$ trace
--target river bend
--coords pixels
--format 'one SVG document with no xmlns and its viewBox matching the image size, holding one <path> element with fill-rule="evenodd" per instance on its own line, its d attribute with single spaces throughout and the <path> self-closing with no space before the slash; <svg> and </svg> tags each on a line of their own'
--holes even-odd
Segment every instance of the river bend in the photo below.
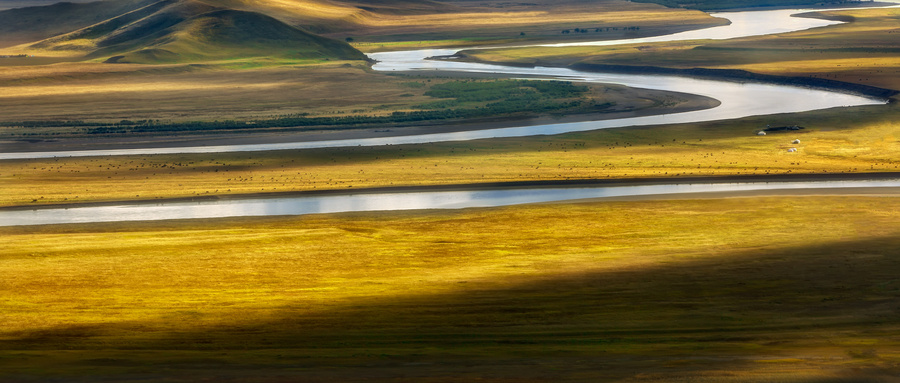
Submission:
<svg viewBox="0 0 900 383">
<path fill-rule="evenodd" d="M 612 83 L 633 87 L 698 94 L 719 100 L 721 105 L 709 109 L 673 114 L 595 121 L 549 124 L 446 133 L 339 140 L 308 141 L 241 145 L 226 145 L 63 151 L 0 153 L 0 160 L 62 157 L 234 152 L 411 144 L 539 135 L 548 135 L 620 127 L 699 122 L 739 118 L 749 116 L 799 112 L 839 107 L 884 104 L 886 100 L 821 90 L 778 85 L 707 80 L 676 76 L 597 73 L 545 67 L 524 68 L 440 60 L 427 60 L 428 57 L 453 55 L 457 50 L 443 49 L 377 53 L 369 55 L 378 62 L 372 68 L 382 72 L 405 71 L 457 71 L 475 73 L 492 73 L 522 77 L 553 78 L 579 82 Z M 825 26 L 839 22 L 790 16 L 802 10 L 767 11 L 716 13 L 715 16 L 730 19 L 730 25 L 641 39 L 584 42 L 546 45 L 605 45 L 698 39 L 725 39 L 764 34 L 781 33 Z"/>
</svg>

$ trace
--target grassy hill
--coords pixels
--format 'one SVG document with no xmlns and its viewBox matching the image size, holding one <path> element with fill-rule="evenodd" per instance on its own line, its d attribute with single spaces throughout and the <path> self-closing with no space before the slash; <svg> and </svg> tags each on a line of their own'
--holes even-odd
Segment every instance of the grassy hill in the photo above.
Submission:
<svg viewBox="0 0 900 383">
<path fill-rule="evenodd" d="M 82 56 L 87 59 L 100 59 L 109 58 L 108 62 L 149 63 L 189 62 L 265 56 L 298 59 L 313 59 L 364 60 L 365 56 L 345 43 L 311 34 L 288 25 L 274 18 L 259 13 L 222 8 L 203 2 L 188 0 L 162 0 L 86 28 L 31 44 L 26 49 L 46 55 Z"/>
<path fill-rule="evenodd" d="M 113 62 L 152 63 L 192 61 L 226 59 L 244 57 L 276 57 L 296 59 L 312 59 L 365 60 L 366 56 L 345 43 L 314 35 L 285 24 L 271 17 L 259 13 L 231 10 L 216 10 L 186 20 L 154 34 L 155 39 L 147 46 L 110 59 Z M 116 47 L 101 49 L 91 55 L 102 56 Z"/>
<path fill-rule="evenodd" d="M 0 12 L 0 47 L 4 47 L 37 41 L 90 26 L 156 2 L 157 0 L 110 0 L 79 4 L 68 2 L 63 2 L 47 6 L 36 6 L 12 9 Z"/>
<path fill-rule="evenodd" d="M 409 41 L 421 46 L 454 46 L 558 40 L 561 30 L 602 26 L 608 28 L 640 26 L 640 34 L 651 35 L 718 25 L 722 21 L 698 11 L 668 8 L 653 4 L 642 4 L 621 0 L 534 0 L 522 3 L 499 0 L 467 1 L 461 0 L 107 0 L 102 2 L 22 8 L 0 12 L 0 53 L 15 56 L 26 54 L 53 61 L 65 61 L 118 56 L 145 49 L 161 49 L 180 55 L 171 49 L 158 47 L 169 34 L 187 28 L 178 24 L 212 11 L 229 10 L 264 14 L 298 30 L 339 40 L 353 38 L 357 47 L 369 51 L 410 48 Z M 176 58 L 167 52 L 151 50 L 149 56 L 153 62 L 165 57 Z M 405 44 L 399 47 L 383 45 L 387 42 Z M 565 35 L 572 40 L 588 36 Z M 604 38 L 622 38 L 608 33 Z"/>
</svg>

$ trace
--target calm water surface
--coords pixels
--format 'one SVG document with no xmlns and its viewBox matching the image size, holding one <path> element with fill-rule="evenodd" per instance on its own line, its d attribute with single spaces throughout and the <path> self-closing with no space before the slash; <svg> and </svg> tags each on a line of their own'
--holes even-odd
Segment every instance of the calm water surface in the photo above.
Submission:
<svg viewBox="0 0 900 383">
<path fill-rule="evenodd" d="M 138 203 L 109 206 L 0 211 L 0 226 L 12 226 L 75 223 L 132 221 L 253 216 L 299 215 L 326 213 L 430 209 L 456 209 L 474 207 L 489 207 L 595 198 L 735 191 L 802 189 L 868 188 L 879 187 L 900 187 L 900 179 L 886 180 L 805 182 L 776 182 L 697 184 L 680 184 L 575 188 L 550 188 L 404 193 L 357 194 L 278 198 L 244 199 L 194 202 L 151 203 Z"/>
<path fill-rule="evenodd" d="M 380 71 L 423 71 L 444 70 L 470 72 L 508 74 L 525 77 L 538 76 L 584 82 L 611 83 L 642 88 L 693 93 L 714 98 L 722 102 L 719 107 L 693 112 L 610 120 L 528 126 L 461 132 L 408 136 L 382 137 L 364 139 L 291 142 L 267 144 L 128 149 L 9 153 L 0 153 L 0 159 L 45 158 L 56 157 L 230 152 L 408 144 L 556 134 L 618 127 L 711 121 L 758 115 L 798 112 L 839 107 L 882 104 L 887 101 L 832 92 L 791 87 L 750 83 L 746 84 L 671 76 L 608 74 L 575 71 L 563 68 L 516 68 L 503 66 L 455 62 L 451 60 L 425 60 L 429 57 L 451 55 L 457 51 L 448 49 L 431 49 L 414 51 L 375 53 L 369 56 L 379 61 L 373 68 Z M 705 39 L 722 39 L 793 31 L 836 24 L 832 21 L 790 17 L 799 10 L 718 13 L 713 15 L 731 20 L 730 25 L 649 38 L 640 39 L 571 43 L 554 45 L 607 45 L 662 41 Z"/>
</svg>

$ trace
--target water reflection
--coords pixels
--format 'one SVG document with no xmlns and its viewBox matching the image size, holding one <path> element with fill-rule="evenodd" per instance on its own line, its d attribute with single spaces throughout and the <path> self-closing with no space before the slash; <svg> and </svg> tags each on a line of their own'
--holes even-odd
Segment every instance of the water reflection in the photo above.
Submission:
<svg viewBox="0 0 900 383">
<path fill-rule="evenodd" d="M 429 49 L 414 51 L 377 53 L 369 55 L 379 61 L 373 68 L 380 71 L 416 71 L 443 70 L 486 73 L 500 73 L 526 77 L 531 76 L 550 77 L 575 81 L 619 84 L 634 87 L 699 94 L 717 99 L 722 103 L 719 107 L 695 112 L 588 122 L 552 124 L 451 133 L 344 140 L 293 142 L 267 144 L 188 147 L 10 153 L 0 153 L 0 159 L 47 158 L 55 157 L 230 152 L 408 144 L 552 134 L 620 127 L 710 121 L 760 115 L 798 112 L 838 107 L 882 104 L 887 101 L 851 95 L 809 89 L 749 83 L 745 84 L 670 76 L 613 74 L 581 72 L 562 68 L 523 68 L 460 62 L 449 60 L 424 60 L 429 57 L 453 55 L 456 51 L 452 49 Z M 745 36 L 786 32 L 833 24 L 833 21 L 791 17 L 797 10 L 764 11 L 720 13 L 714 15 L 731 19 L 731 25 L 650 38 L 550 45 L 606 45 L 705 38 L 724 39 Z"/>
<path fill-rule="evenodd" d="M 129 221 L 256 216 L 297 215 L 324 213 L 431 209 L 456 209 L 472 207 L 487 207 L 596 198 L 734 191 L 769 190 L 900 187 L 900 179 L 884 180 L 833 181 L 813 182 L 771 182 L 711 184 L 707 183 L 600 187 L 584 188 L 550 188 L 462 191 L 331 195 L 282 198 L 242 199 L 193 202 L 149 203 L 139 203 L 109 206 L 0 211 L 0 226 Z"/>
</svg>

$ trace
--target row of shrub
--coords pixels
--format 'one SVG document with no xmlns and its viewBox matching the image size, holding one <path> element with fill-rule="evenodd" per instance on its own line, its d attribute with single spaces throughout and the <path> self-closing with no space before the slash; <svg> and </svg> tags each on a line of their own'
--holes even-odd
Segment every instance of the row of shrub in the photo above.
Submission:
<svg viewBox="0 0 900 383">
<path fill-rule="evenodd" d="M 608 107 L 612 104 L 595 105 L 583 96 L 590 88 L 563 81 L 505 80 L 467 80 L 433 84 L 424 94 L 441 100 L 417 106 L 418 111 L 399 111 L 380 116 L 360 114 L 336 116 L 311 116 L 307 113 L 288 115 L 249 121 L 228 120 L 214 121 L 165 122 L 158 120 L 122 120 L 116 123 L 103 123 L 79 121 L 31 121 L 8 123 L 2 125 L 34 128 L 74 127 L 87 134 L 106 134 L 234 130 L 309 127 L 339 128 L 372 125 L 392 125 L 437 120 L 470 119 L 510 115 L 523 115 L 562 112 L 575 112 L 589 108 L 594 110 Z"/>
</svg>

